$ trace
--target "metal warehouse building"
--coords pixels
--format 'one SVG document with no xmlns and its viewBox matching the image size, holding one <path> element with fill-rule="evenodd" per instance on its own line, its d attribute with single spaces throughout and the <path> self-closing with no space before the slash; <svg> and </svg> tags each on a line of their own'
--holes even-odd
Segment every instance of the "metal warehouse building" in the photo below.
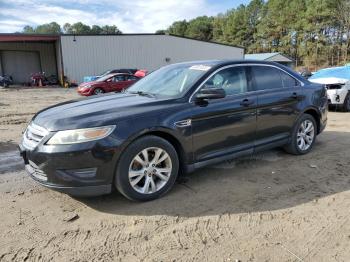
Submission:
<svg viewBox="0 0 350 262">
<path fill-rule="evenodd" d="M 276 52 L 274 53 L 263 53 L 251 54 L 247 54 L 245 55 L 245 59 L 253 60 L 270 61 L 279 63 L 292 68 L 294 67 L 294 60 L 287 56 L 283 54 Z"/>
<path fill-rule="evenodd" d="M 137 68 L 152 71 L 164 65 L 180 62 L 195 60 L 218 59 L 244 59 L 244 48 L 170 35 L 158 34 L 133 34 L 111 35 L 35 35 L 13 34 L 0 34 L 0 75 L 6 74 L 11 75 L 16 83 L 23 83 L 29 81 L 30 73 L 45 72 L 47 76 L 52 75 L 66 76 L 72 81 L 81 82 L 84 76 L 97 75 L 109 69 L 126 68 Z"/>
</svg>

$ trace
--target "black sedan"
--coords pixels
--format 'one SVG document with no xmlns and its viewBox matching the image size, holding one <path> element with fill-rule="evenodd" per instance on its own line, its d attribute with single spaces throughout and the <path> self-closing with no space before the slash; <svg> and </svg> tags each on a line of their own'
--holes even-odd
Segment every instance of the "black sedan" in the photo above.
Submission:
<svg viewBox="0 0 350 262">
<path fill-rule="evenodd" d="M 27 170 L 31 177 L 43 185 L 73 195 L 96 195 L 109 193 L 115 188 L 129 199 L 143 201 L 155 199 L 163 195 L 171 189 L 179 174 L 191 171 L 213 163 L 279 146 L 283 146 L 287 152 L 295 155 L 308 153 L 313 147 L 316 137 L 325 127 L 327 120 L 327 97 L 325 88 L 321 85 L 311 83 L 296 73 L 281 65 L 274 63 L 244 60 L 246 61 L 204 61 L 174 64 L 161 68 L 137 82 L 124 93 L 112 93 L 95 97 L 62 103 L 43 110 L 35 115 L 25 131 L 20 148 Z"/>
</svg>

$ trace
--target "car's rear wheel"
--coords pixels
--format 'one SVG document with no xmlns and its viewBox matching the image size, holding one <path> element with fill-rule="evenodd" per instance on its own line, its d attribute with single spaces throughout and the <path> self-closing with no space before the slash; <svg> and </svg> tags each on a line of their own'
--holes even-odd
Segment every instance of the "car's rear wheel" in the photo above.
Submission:
<svg viewBox="0 0 350 262">
<path fill-rule="evenodd" d="M 344 101 L 343 108 L 344 111 L 346 112 L 350 112 L 350 92 L 349 92 L 346 97 Z"/>
<path fill-rule="evenodd" d="M 158 198 L 166 193 L 171 189 L 175 182 L 178 174 L 179 166 L 179 162 L 177 153 L 173 146 L 168 141 L 156 136 L 145 136 L 135 141 L 125 149 L 120 158 L 117 169 L 115 180 L 115 184 L 117 188 L 123 195 L 132 200 L 137 201 L 148 201 Z"/>
<path fill-rule="evenodd" d="M 104 93 L 104 90 L 100 88 L 95 88 L 93 92 L 94 95 L 98 95 Z"/>
<path fill-rule="evenodd" d="M 314 117 L 308 114 L 303 114 L 298 120 L 295 125 L 293 129 L 290 143 L 283 148 L 289 153 L 297 155 L 305 154 L 311 151 L 315 141 L 317 133 L 317 126 Z"/>
</svg>

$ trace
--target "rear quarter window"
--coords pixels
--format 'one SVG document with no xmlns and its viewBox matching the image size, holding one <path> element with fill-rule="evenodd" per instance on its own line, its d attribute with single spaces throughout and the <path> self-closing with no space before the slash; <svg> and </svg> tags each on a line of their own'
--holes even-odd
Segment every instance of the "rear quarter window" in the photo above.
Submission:
<svg viewBox="0 0 350 262">
<path fill-rule="evenodd" d="M 287 87 L 292 87 L 299 86 L 300 84 L 298 80 L 297 80 L 293 77 L 282 71 L 280 71 L 281 77 L 283 84 L 283 86 L 289 88 Z"/>
</svg>

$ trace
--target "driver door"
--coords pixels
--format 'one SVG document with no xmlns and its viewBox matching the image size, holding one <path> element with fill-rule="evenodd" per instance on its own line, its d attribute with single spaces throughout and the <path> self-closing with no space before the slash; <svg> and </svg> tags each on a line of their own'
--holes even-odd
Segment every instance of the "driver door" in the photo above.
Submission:
<svg viewBox="0 0 350 262">
<path fill-rule="evenodd" d="M 128 83 L 128 81 L 126 81 L 126 75 L 116 75 L 113 77 L 113 81 L 110 82 L 110 87 L 111 91 L 121 92 L 121 91 L 127 87 Z"/>
<path fill-rule="evenodd" d="M 247 153 L 253 152 L 256 127 L 256 118 L 257 96 L 251 92 L 251 82 L 248 76 L 248 72 L 244 66 L 235 66 L 220 70 L 202 85 L 206 88 L 214 87 L 215 88 L 224 88 L 227 97 L 221 99 L 209 100 L 205 104 L 200 104 L 193 102 L 192 132 L 193 136 L 193 146 L 194 158 L 196 162 L 205 161 L 214 158 L 227 156 L 244 152 Z"/>
</svg>

